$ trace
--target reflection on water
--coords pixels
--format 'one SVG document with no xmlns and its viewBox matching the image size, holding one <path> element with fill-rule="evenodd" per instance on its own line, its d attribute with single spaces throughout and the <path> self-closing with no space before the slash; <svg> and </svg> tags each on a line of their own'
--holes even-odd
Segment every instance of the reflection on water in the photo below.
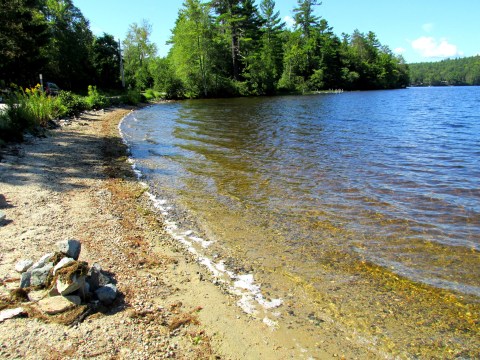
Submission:
<svg viewBox="0 0 480 360">
<path fill-rule="evenodd" d="M 432 285 L 480 295 L 479 265 L 480 233 L 480 116 L 477 110 L 480 103 L 480 88 L 435 88 L 292 97 L 190 101 L 158 105 L 137 112 L 123 124 L 124 131 L 140 168 L 152 182 L 159 184 L 159 190 L 190 209 L 212 236 L 231 247 L 241 247 L 253 258 L 280 253 L 283 260 L 278 264 L 306 274 L 306 261 L 312 281 L 329 251 L 348 253 L 390 268 L 403 275 Z"/>
</svg>

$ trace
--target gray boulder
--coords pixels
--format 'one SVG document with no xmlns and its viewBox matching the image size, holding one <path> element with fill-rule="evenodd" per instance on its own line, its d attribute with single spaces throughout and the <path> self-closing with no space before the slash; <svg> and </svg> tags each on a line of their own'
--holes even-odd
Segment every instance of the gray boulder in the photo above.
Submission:
<svg viewBox="0 0 480 360">
<path fill-rule="evenodd" d="M 83 289 L 85 285 L 85 277 L 83 276 L 77 277 L 74 273 L 71 280 L 66 280 L 59 278 L 57 279 L 56 284 L 56 288 L 59 294 L 63 296 L 70 294 L 80 289 Z"/>
<path fill-rule="evenodd" d="M 81 245 L 80 241 L 72 239 L 68 240 L 62 241 L 60 241 L 56 243 L 58 251 L 63 253 L 67 255 L 69 257 L 75 259 L 73 260 L 78 260 L 81 250 Z"/>
<path fill-rule="evenodd" d="M 2 211 L 0 211 L 0 226 L 2 225 L 6 218 L 6 214 Z"/>
<path fill-rule="evenodd" d="M 61 259 L 55 266 L 53 270 L 53 274 L 55 275 L 57 271 L 58 270 L 64 267 L 68 266 L 76 262 L 73 258 L 64 257 L 66 258 Z"/>
<path fill-rule="evenodd" d="M 24 273 L 26 271 L 33 265 L 33 261 L 29 259 L 25 259 L 18 261 L 15 266 L 15 270 L 20 273 Z"/>
<path fill-rule="evenodd" d="M 36 268 L 32 270 L 31 269 L 30 286 L 41 286 L 45 285 L 50 271 L 53 267 L 53 263 L 47 263 L 47 264 L 40 268 Z"/>
<path fill-rule="evenodd" d="M 111 284 L 107 284 L 107 285 L 101 287 L 95 291 L 95 293 L 98 299 L 105 305 L 109 305 L 113 303 L 117 296 L 117 289 L 115 285 Z"/>
<path fill-rule="evenodd" d="M 26 288 L 30 286 L 31 274 L 31 273 L 32 272 L 28 271 L 23 273 L 22 274 L 20 282 L 20 288 Z"/>
<path fill-rule="evenodd" d="M 95 291 L 99 288 L 108 284 L 112 283 L 113 281 L 110 277 L 103 272 L 100 265 L 98 263 L 94 263 L 90 269 L 87 275 L 87 281 L 90 287 L 90 291 L 94 292 Z"/>
<path fill-rule="evenodd" d="M 30 270 L 34 270 L 35 269 L 44 267 L 51 259 L 54 255 L 54 253 L 48 253 L 46 254 L 31 266 Z"/>
<path fill-rule="evenodd" d="M 61 313 L 70 310 L 75 307 L 81 304 L 81 299 L 77 296 L 65 296 L 67 297 L 59 296 L 54 297 L 50 297 L 43 299 L 38 302 L 38 306 L 41 311 L 49 315 L 53 315 Z"/>
</svg>

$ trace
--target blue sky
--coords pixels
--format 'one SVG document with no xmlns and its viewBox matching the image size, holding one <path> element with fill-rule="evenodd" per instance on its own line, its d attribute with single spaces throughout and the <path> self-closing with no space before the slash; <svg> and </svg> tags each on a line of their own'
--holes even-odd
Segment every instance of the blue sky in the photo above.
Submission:
<svg viewBox="0 0 480 360">
<path fill-rule="evenodd" d="M 343 32 L 351 34 L 356 28 L 362 32 L 374 31 L 382 44 L 387 45 L 394 51 L 403 55 L 407 62 L 431 61 L 480 54 L 480 0 L 404 0 L 400 1 L 386 0 L 323 0 L 322 5 L 316 8 L 316 14 L 327 20 L 335 33 L 340 36 Z M 135 22 L 140 24 L 144 18 L 153 26 L 151 41 L 157 44 L 159 55 L 164 56 L 168 53 L 168 46 L 164 44 L 169 38 L 183 0 L 73 0 L 75 4 L 90 22 L 91 29 L 97 36 L 105 32 L 123 40 L 128 30 L 128 26 Z M 277 0 L 276 5 L 282 16 L 288 23 L 292 16 L 292 10 L 297 4 L 297 0 Z"/>
</svg>

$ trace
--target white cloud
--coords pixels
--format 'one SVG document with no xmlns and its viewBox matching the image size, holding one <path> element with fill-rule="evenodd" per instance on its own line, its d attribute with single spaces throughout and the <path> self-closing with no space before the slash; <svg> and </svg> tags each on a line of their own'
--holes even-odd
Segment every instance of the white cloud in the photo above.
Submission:
<svg viewBox="0 0 480 360">
<path fill-rule="evenodd" d="M 394 49 L 394 53 L 401 55 L 402 54 L 406 52 L 406 49 L 401 47 L 398 47 Z"/>
<path fill-rule="evenodd" d="M 450 57 L 461 56 L 464 54 L 459 51 L 456 45 L 449 43 L 446 39 L 442 39 L 438 42 L 435 38 L 423 36 L 411 42 L 412 48 L 419 53 L 422 57 L 429 58 L 445 58 Z"/>
<path fill-rule="evenodd" d="M 434 25 L 433 23 L 427 23 L 422 25 L 422 28 L 425 32 L 430 33 L 433 31 Z"/>
<path fill-rule="evenodd" d="M 288 16 L 285 16 L 283 19 L 283 20 L 286 24 L 288 28 L 293 28 L 295 25 L 295 21 L 292 17 Z"/>
</svg>

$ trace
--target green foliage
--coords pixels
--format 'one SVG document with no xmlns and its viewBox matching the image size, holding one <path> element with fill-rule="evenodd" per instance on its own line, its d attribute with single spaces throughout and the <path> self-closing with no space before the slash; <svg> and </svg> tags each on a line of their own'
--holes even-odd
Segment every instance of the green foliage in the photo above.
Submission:
<svg viewBox="0 0 480 360">
<path fill-rule="evenodd" d="M 89 27 L 89 24 L 79 9 L 75 7 L 72 0 L 46 0 L 42 2 L 46 5 L 41 7 L 44 17 L 48 20 L 50 37 L 48 45 L 42 50 L 48 60 L 43 70 L 44 78 L 55 81 L 62 88 L 77 90 L 85 89 L 88 84 L 92 83 L 92 77 L 95 77 L 92 64 L 92 48 L 94 37 Z"/>
<path fill-rule="evenodd" d="M 456 59 L 450 59 L 437 62 L 409 64 L 410 72 L 410 84 L 414 86 L 434 86 L 457 85 L 480 85 L 480 56 L 478 56 Z"/>
<path fill-rule="evenodd" d="M 111 35 L 105 34 L 100 37 L 93 36 L 88 22 L 79 9 L 75 7 L 72 0 L 0 0 L 0 44 L 0 80 L 25 86 L 30 86 L 39 81 L 39 74 L 43 74 L 43 79 L 56 82 L 64 89 L 80 91 L 86 88 L 88 84 L 95 84 L 103 88 L 118 88 L 120 84 L 119 57 L 117 44 Z"/>
<path fill-rule="evenodd" d="M 47 61 L 46 53 L 43 51 L 50 40 L 49 25 L 43 13 L 39 1 L 23 0 L 0 0 L 0 79 L 10 83 L 24 84 L 31 83 L 33 79 L 38 79 L 38 69 L 43 67 Z"/>
<path fill-rule="evenodd" d="M 163 94 L 166 99 L 180 99 L 184 98 L 184 87 L 182 82 L 177 76 L 171 64 L 169 59 L 165 58 L 158 58 L 151 62 L 151 71 L 154 77 L 154 89 L 159 92 Z"/>
<path fill-rule="evenodd" d="M 247 95 L 268 95 L 280 92 L 304 92 L 340 88 L 351 90 L 400 88 L 408 85 L 409 69 L 401 57 L 397 57 L 370 32 L 365 34 L 357 31 L 340 39 L 325 20 L 315 13 L 322 2 L 315 0 L 298 0 L 293 10 L 295 25 L 293 30 L 286 29 L 273 0 L 214 0 L 210 1 L 186 0 L 180 10 L 170 41 L 172 46 L 169 55 L 164 59 L 156 57 L 156 46 L 149 40 L 153 29 L 148 22 L 130 25 L 127 35 L 123 42 L 124 48 L 123 58 L 127 88 L 139 90 L 153 89 L 169 99 Z M 111 34 L 95 37 L 90 30 L 88 21 L 71 0 L 0 0 L 0 81 L 15 82 L 25 85 L 35 84 L 40 72 L 46 81 L 54 81 L 64 89 L 82 91 L 91 83 L 103 89 L 118 89 L 120 84 L 120 58 L 117 43 Z M 449 69 L 440 75 L 424 67 L 411 76 L 414 84 L 478 84 L 480 80 L 478 61 L 474 61 L 467 71 L 461 70 L 461 65 L 445 65 Z M 85 100 L 88 108 L 100 108 L 108 105 L 108 100 L 93 87 Z M 65 94 L 61 99 L 65 104 L 66 114 L 81 112 L 81 100 Z M 129 103 L 138 103 L 138 94 L 125 97 Z M 152 99 L 152 93 L 146 92 L 147 97 Z"/>
<path fill-rule="evenodd" d="M 145 98 L 145 100 L 150 101 L 160 99 L 162 96 L 162 94 L 158 91 L 153 90 L 155 89 L 147 89 L 143 95 Z"/>
<path fill-rule="evenodd" d="M 88 88 L 88 95 L 85 99 L 85 103 L 86 103 L 88 109 L 99 109 L 107 107 L 110 105 L 109 101 L 107 97 L 99 93 L 96 86 L 89 85 Z"/>
<path fill-rule="evenodd" d="M 22 138 L 22 133 L 26 130 L 32 130 L 37 127 L 47 127 L 49 121 L 61 115 L 66 110 L 57 97 L 48 96 L 41 90 L 39 84 L 34 88 L 28 88 L 24 90 L 20 88 L 13 92 L 11 96 L 7 99 L 7 107 L 0 115 L 0 127 L 2 139 L 7 141 L 14 140 L 18 140 Z"/>
<path fill-rule="evenodd" d="M 83 111 L 87 109 L 89 105 L 86 103 L 85 98 L 71 92 L 67 91 L 60 91 L 58 95 L 58 99 L 65 110 L 61 115 L 64 116 L 77 116 Z"/>
<path fill-rule="evenodd" d="M 149 36 L 150 37 L 152 30 L 151 26 L 146 20 L 140 25 L 134 23 L 130 26 L 127 34 L 127 38 L 123 41 L 124 47 L 124 65 L 126 82 L 128 86 L 141 90 L 151 87 L 153 84 L 153 80 L 152 75 L 149 70 L 149 64 L 154 58 L 156 51 L 156 46 L 150 42 Z"/>
<path fill-rule="evenodd" d="M 105 33 L 103 36 L 94 38 L 92 49 L 92 64 L 96 77 L 98 86 L 104 89 L 114 89 L 120 87 L 120 62 L 118 45 L 113 36 Z"/>
<path fill-rule="evenodd" d="M 139 91 L 135 89 L 132 89 L 128 91 L 126 95 L 122 96 L 122 102 L 127 104 L 136 106 L 137 105 L 142 102 L 142 101 L 144 98 L 140 92 L 141 91 Z"/>
<path fill-rule="evenodd" d="M 16 117 L 21 122 L 23 121 L 27 128 L 33 126 L 38 126 L 46 127 L 49 121 L 55 118 L 64 111 L 63 107 L 56 97 L 47 96 L 38 85 L 34 88 L 28 88 L 24 91 L 20 90 L 15 93 L 15 105 L 10 102 L 7 112 L 10 111 L 9 115 L 12 120 Z"/>
<path fill-rule="evenodd" d="M 356 30 L 351 36 L 345 36 L 342 46 L 345 68 L 342 69 L 342 74 L 344 81 L 344 88 L 351 90 L 357 89 L 362 90 L 399 88 L 408 86 L 408 67 L 401 56 L 395 56 L 388 47 L 382 45 L 373 32 L 364 34 Z"/>
<path fill-rule="evenodd" d="M 23 139 L 22 133 L 24 129 L 18 122 L 16 124 L 9 116 L 8 111 L 4 111 L 0 110 L 0 144 L 7 141 L 19 141 Z"/>
</svg>

